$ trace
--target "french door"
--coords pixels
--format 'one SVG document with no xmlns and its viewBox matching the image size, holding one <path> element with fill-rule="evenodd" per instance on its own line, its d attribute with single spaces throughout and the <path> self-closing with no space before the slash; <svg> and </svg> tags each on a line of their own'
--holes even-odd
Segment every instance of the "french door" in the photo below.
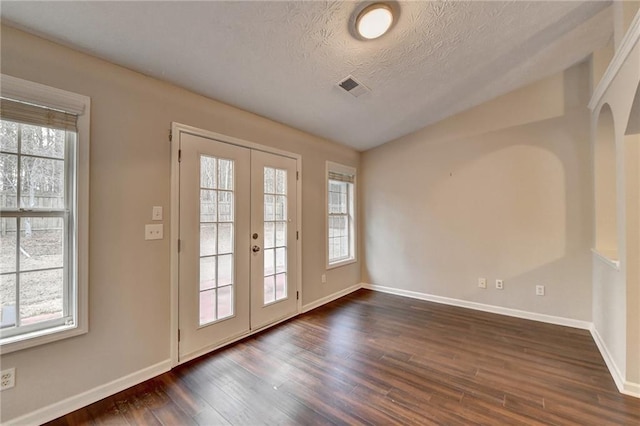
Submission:
<svg viewBox="0 0 640 426">
<path fill-rule="evenodd" d="M 297 312 L 296 171 L 296 159 L 215 140 L 203 136 L 180 132 L 179 137 L 180 160 L 179 167 L 179 194 L 178 319 L 179 335 L 178 352 L 179 362 L 195 357 L 282 319 L 293 315 Z"/>
</svg>

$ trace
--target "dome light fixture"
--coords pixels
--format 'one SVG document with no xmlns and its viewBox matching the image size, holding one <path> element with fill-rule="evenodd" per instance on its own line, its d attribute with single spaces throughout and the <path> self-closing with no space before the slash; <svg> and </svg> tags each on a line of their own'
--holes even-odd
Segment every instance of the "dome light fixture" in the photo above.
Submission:
<svg viewBox="0 0 640 426">
<path fill-rule="evenodd" d="M 394 18 L 391 8 L 387 5 L 383 3 L 375 3 L 363 9 L 357 17 L 356 20 L 356 29 L 358 34 L 365 39 L 375 39 L 381 36 L 387 32 L 393 23 Z"/>
</svg>

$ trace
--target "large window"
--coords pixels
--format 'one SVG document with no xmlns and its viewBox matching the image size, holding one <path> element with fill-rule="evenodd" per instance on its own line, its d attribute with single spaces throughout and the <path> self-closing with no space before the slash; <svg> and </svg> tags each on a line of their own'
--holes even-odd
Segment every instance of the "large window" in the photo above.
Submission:
<svg viewBox="0 0 640 426">
<path fill-rule="evenodd" d="M 328 161 L 327 169 L 327 266 L 332 267 L 354 262 L 356 258 L 355 245 L 355 184 L 356 174 L 353 168 L 334 163 Z"/>
<path fill-rule="evenodd" d="M 87 140 L 82 139 L 82 157 L 80 153 L 80 133 L 88 124 L 88 98 L 82 97 L 9 77 L 3 76 L 2 98 L 0 102 L 0 342 L 4 353 L 78 334 L 86 331 L 86 185 L 78 186 L 80 176 L 88 178 Z"/>
</svg>

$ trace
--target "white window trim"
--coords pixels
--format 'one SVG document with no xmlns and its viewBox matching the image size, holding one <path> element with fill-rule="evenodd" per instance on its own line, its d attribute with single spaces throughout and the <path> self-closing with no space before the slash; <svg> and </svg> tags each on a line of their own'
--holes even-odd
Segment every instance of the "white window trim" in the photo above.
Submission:
<svg viewBox="0 0 640 426">
<path fill-rule="evenodd" d="M 326 161 L 325 180 L 325 200 L 324 205 L 325 215 L 325 230 L 324 234 L 326 267 L 327 270 L 333 269 L 358 262 L 358 225 L 357 184 L 357 169 L 352 167 L 329 161 Z M 352 199 L 353 205 L 353 257 L 342 261 L 330 263 L 329 258 L 329 227 L 328 184 L 330 171 L 343 174 L 350 174 L 354 176 L 353 191 L 353 195 Z"/>
<path fill-rule="evenodd" d="M 0 353 L 5 354 L 87 333 L 89 328 L 88 319 L 88 237 L 89 203 L 90 101 L 89 97 L 10 76 L 2 74 L 0 78 L 0 94 L 5 97 L 71 113 L 78 115 L 77 128 L 76 177 L 77 204 L 76 209 L 77 223 L 74 237 L 77 251 L 76 280 L 77 301 L 76 306 L 76 323 L 72 325 L 64 325 L 10 338 L 0 346 Z"/>
</svg>

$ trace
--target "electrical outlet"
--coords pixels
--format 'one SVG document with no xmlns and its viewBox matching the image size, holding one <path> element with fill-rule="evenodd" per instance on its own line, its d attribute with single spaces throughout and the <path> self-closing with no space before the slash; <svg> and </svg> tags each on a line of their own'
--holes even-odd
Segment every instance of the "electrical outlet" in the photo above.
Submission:
<svg viewBox="0 0 640 426">
<path fill-rule="evenodd" d="M 504 288 L 504 284 L 503 280 L 499 279 L 497 279 L 495 283 L 496 290 L 497 289 L 502 290 Z"/>
<path fill-rule="evenodd" d="M 321 277 L 321 283 L 323 283 L 323 284 L 327 282 L 326 275 L 327 274 L 322 274 Z"/>
<path fill-rule="evenodd" d="M 146 224 L 145 227 L 145 240 L 158 240 L 163 239 L 163 224 Z"/>
<path fill-rule="evenodd" d="M 487 287 L 487 282 L 486 278 L 479 278 L 478 281 L 478 287 L 481 288 L 486 289 Z"/>
<path fill-rule="evenodd" d="M 543 285 L 536 285 L 536 295 L 539 296 L 544 296 L 545 294 L 545 286 Z"/>
<path fill-rule="evenodd" d="M 11 369 L 4 370 L 0 372 L 1 381 L 0 384 L 0 391 L 3 390 L 7 389 L 12 388 L 15 386 L 15 368 L 9 368 Z"/>
</svg>

